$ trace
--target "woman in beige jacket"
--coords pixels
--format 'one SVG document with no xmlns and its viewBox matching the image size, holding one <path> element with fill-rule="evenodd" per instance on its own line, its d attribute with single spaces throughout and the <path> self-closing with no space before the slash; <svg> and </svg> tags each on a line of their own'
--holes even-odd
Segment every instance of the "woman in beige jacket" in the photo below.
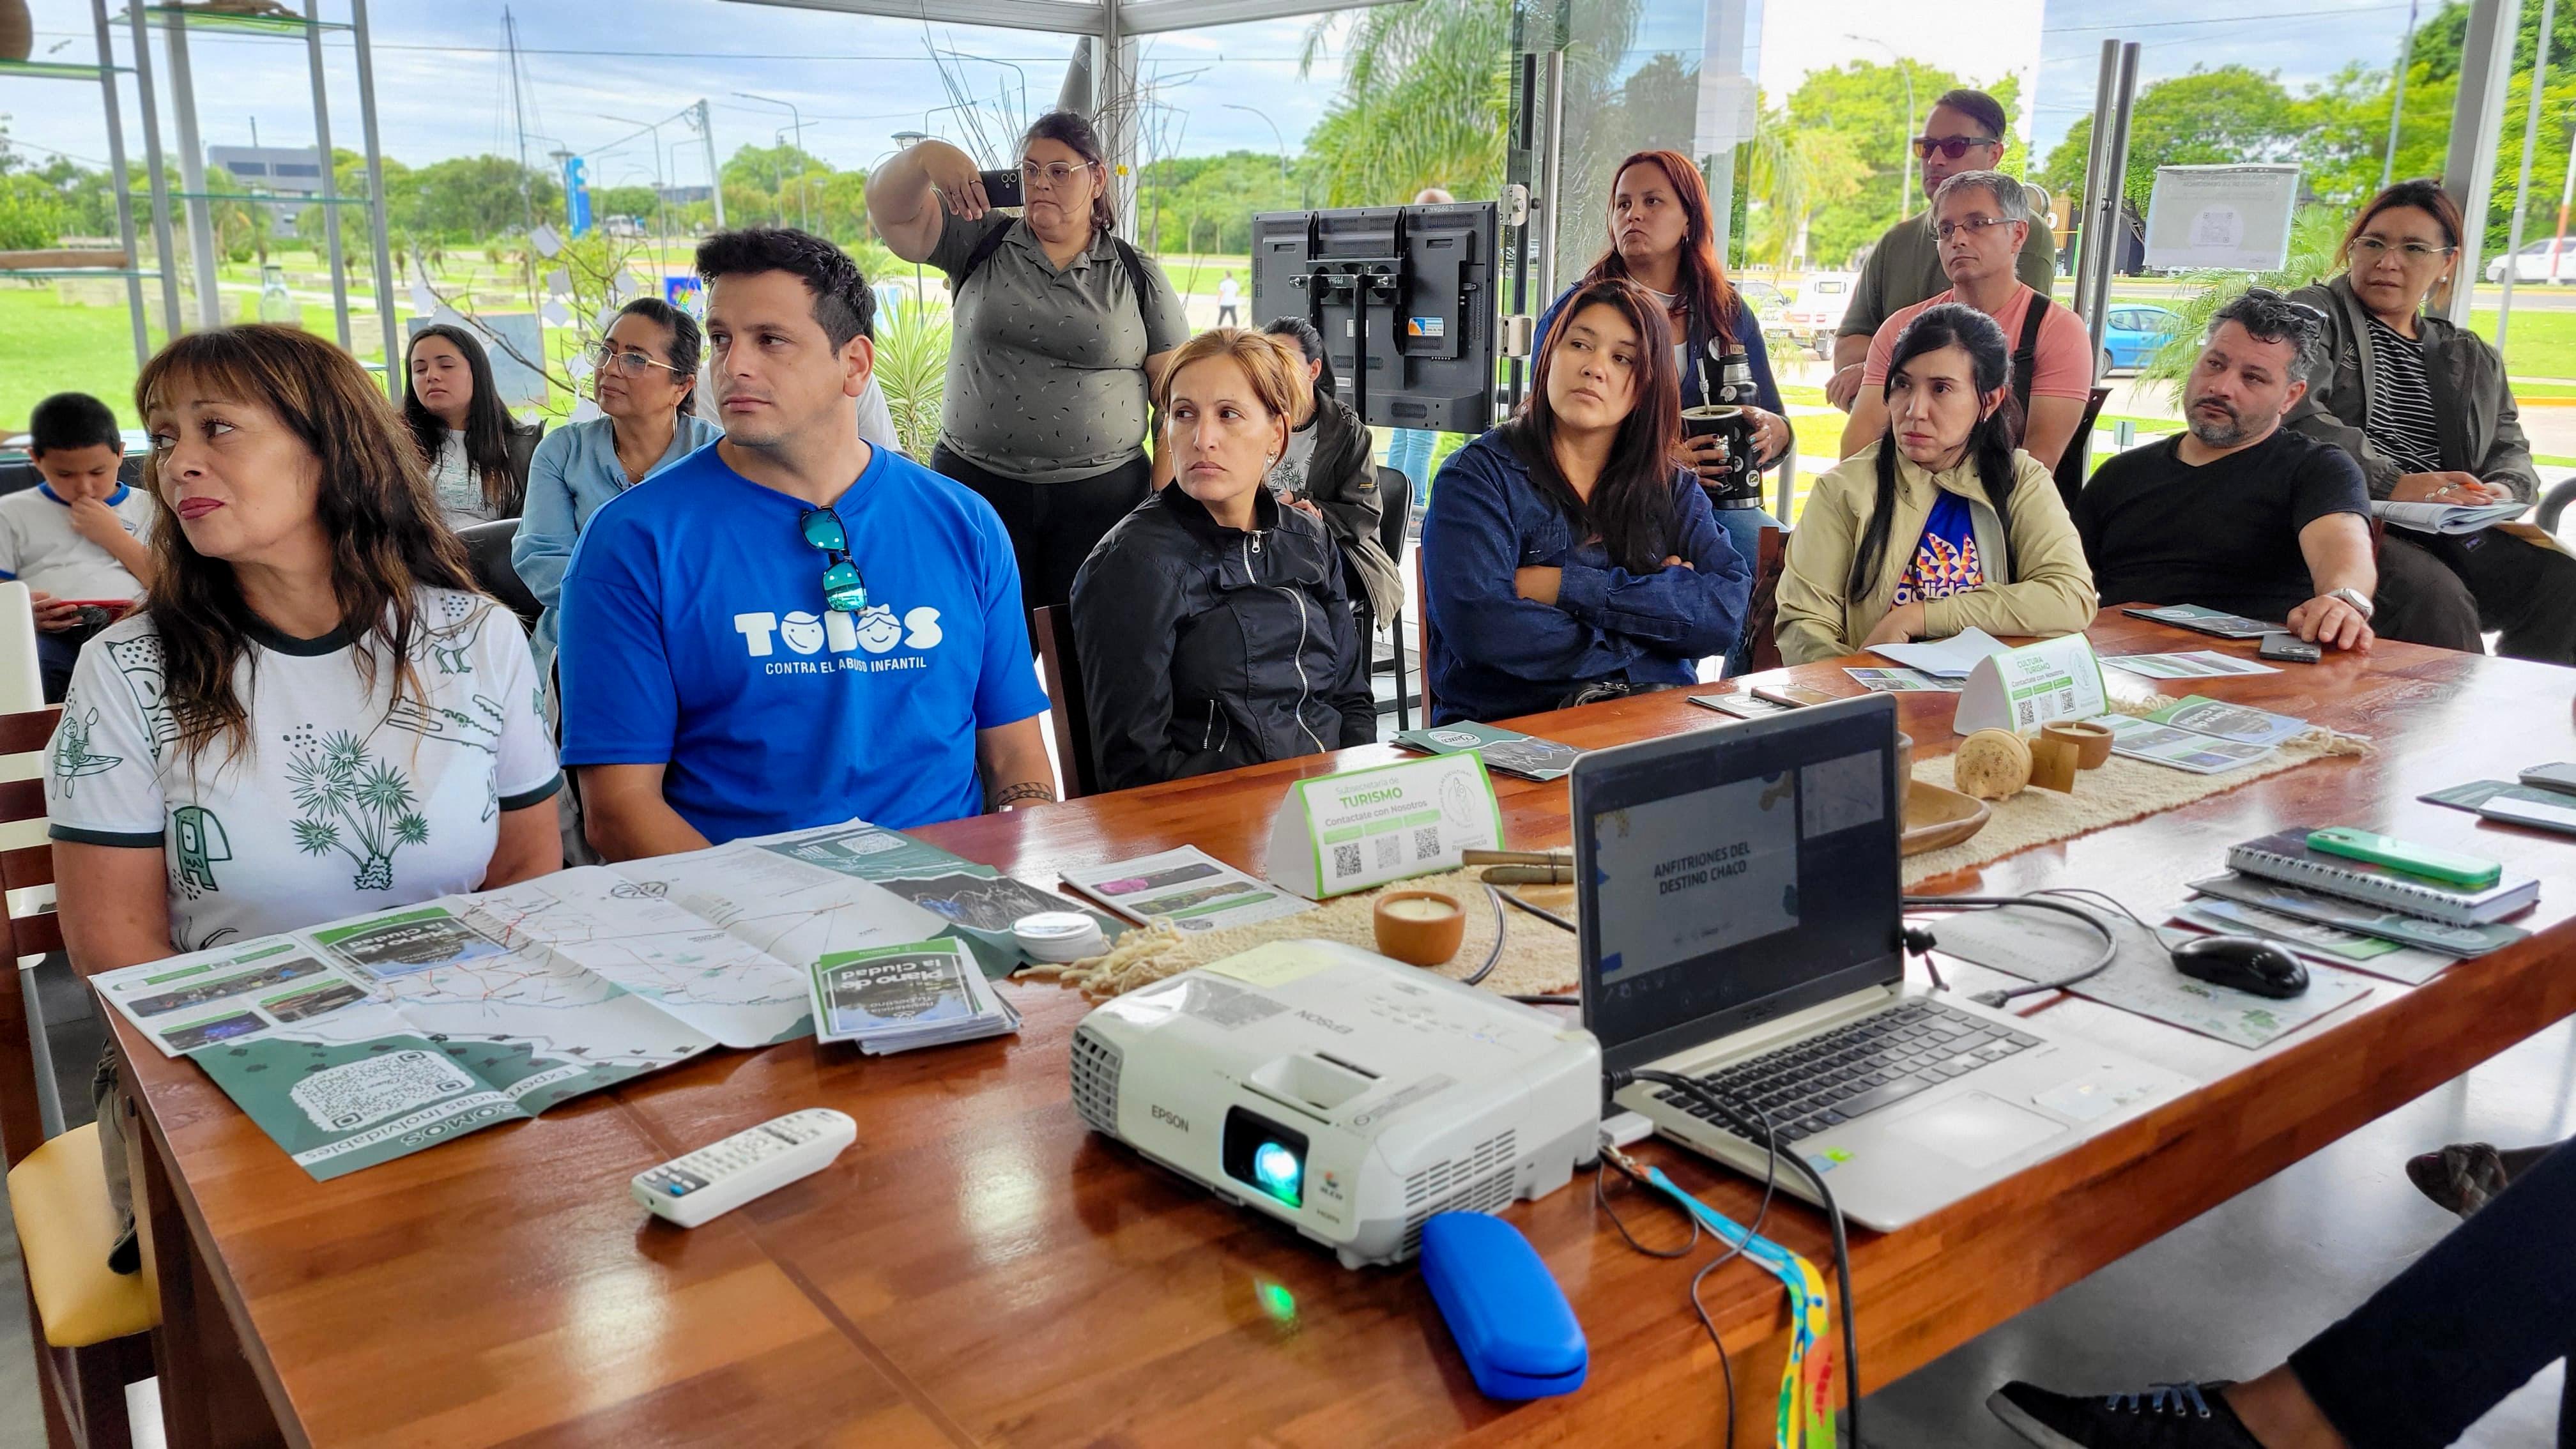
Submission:
<svg viewBox="0 0 2576 1449">
<path fill-rule="evenodd" d="M 2011 445 L 2008 349 L 1993 319 L 1963 305 L 1927 309 L 1897 340 L 1886 382 L 1888 434 L 1820 478 L 1790 536 L 1777 593 L 1778 647 L 1786 663 L 1801 664 L 1860 652 L 1876 645 L 1951 636 L 1973 626 L 1994 634 L 2055 636 L 2081 630 L 2095 617 L 2097 597 L 2080 541 L 2047 468 Z"/>
</svg>

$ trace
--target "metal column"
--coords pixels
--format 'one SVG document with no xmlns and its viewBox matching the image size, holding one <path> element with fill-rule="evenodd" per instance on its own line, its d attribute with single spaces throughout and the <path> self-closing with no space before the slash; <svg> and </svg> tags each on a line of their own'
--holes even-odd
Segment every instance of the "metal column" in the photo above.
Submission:
<svg viewBox="0 0 2576 1449">
<path fill-rule="evenodd" d="M 2482 240 L 2485 235 L 2503 114 L 2521 9 L 2520 0 L 2471 0 L 2442 185 L 2462 209 L 2464 225 L 2448 288 L 2437 294 L 2437 306 L 2450 321 L 2465 328 L 2469 320 L 2475 281 L 2482 269 Z"/>
<path fill-rule="evenodd" d="M 1546 92 L 1540 168 L 1540 194 L 1534 203 L 1541 242 L 1539 296 L 1552 300 L 1558 295 L 1558 229 L 1563 178 L 1565 52 L 1561 46 L 1546 53 L 1543 71 Z"/>
<path fill-rule="evenodd" d="M 398 335 L 386 214 L 387 210 L 372 71 L 371 46 L 366 0 L 352 0 L 353 32 L 369 190 L 376 293 L 383 343 L 386 386 L 393 397 L 401 396 Z"/>
<path fill-rule="evenodd" d="M 2141 45 L 2112 39 L 2102 43 L 2091 151 L 2087 166 L 2074 299 L 2075 311 L 2086 321 L 2094 356 L 2102 351 L 2107 318 L 2107 299 L 2119 249 L 2131 115 L 2135 100 Z"/>
<path fill-rule="evenodd" d="M 211 329 L 223 325 L 218 272 L 202 146 L 199 141 L 185 21 L 175 10 L 166 15 L 164 30 L 168 54 L 185 205 L 200 324 Z"/>
<path fill-rule="evenodd" d="M 167 184 L 158 128 L 157 101 L 149 57 L 148 34 L 141 4 L 131 4 L 127 12 L 131 30 L 149 190 L 152 200 L 152 222 L 164 308 L 165 335 L 174 337 L 184 330 L 177 278 L 178 270 L 169 220 Z M 121 191 L 128 185 L 121 176 L 116 180 Z"/>
<path fill-rule="evenodd" d="M 306 34 L 317 150 L 321 167 L 322 220 L 327 232 L 327 254 L 338 342 L 343 351 L 351 350 L 352 333 L 337 196 L 335 162 L 328 115 L 327 93 L 319 19 L 319 0 L 306 0 L 305 13 L 309 23 Z M 373 203 L 380 210 L 381 197 Z"/>
<path fill-rule="evenodd" d="M 94 35 L 99 59 L 111 177 L 120 238 L 128 259 L 126 283 L 133 342 L 139 369 L 149 359 L 151 348 L 141 277 L 141 259 L 129 186 L 122 132 L 121 108 L 114 76 L 112 36 L 104 0 L 92 0 Z"/>
</svg>

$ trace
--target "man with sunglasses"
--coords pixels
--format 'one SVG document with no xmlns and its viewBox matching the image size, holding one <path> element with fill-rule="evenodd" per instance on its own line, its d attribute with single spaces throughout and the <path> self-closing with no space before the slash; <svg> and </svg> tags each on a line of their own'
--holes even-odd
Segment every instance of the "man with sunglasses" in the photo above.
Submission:
<svg viewBox="0 0 2576 1449">
<path fill-rule="evenodd" d="M 1846 457 L 1886 436 L 1885 383 L 1898 339 L 1915 318 L 1941 302 L 1961 302 L 1993 318 L 2013 345 L 2011 385 L 2023 424 L 2016 444 L 2049 470 L 2055 470 L 2083 415 L 2095 377 L 2089 333 L 2074 313 L 2021 281 L 2013 268 L 2024 237 L 2036 228 L 2018 181 L 1999 172 L 1969 170 L 1944 180 L 1933 205 L 1934 231 L 1951 288 L 1891 315 L 1870 342 L 1860 389 L 1841 441 Z"/>
<path fill-rule="evenodd" d="M 2320 313 L 2258 287 L 2221 307 L 2184 388 L 2186 432 L 2121 453 L 2101 464 L 2071 510 L 2104 603 L 2199 604 L 2258 619 L 2282 618 L 2301 638 L 2339 649 L 2370 648 L 2376 583 L 2367 495 L 2360 469 L 2346 453 L 2282 425 L 2324 363 Z"/>
<path fill-rule="evenodd" d="M 699 246 L 714 397 L 724 437 L 599 506 L 582 535 L 563 585 L 559 664 L 564 706 L 563 759 L 578 772 L 590 843 L 609 861 L 688 850 L 727 840 L 861 817 L 896 829 L 1054 798 L 1011 541 L 991 508 L 965 489 L 857 435 L 855 407 L 872 374 L 874 297 L 850 259 L 828 241 L 789 228 L 719 233 Z"/>
<path fill-rule="evenodd" d="M 1859 394 L 1872 338 L 1891 315 L 1953 286 L 1943 267 L 1942 251 L 1931 229 L 1935 218 L 1928 211 L 1899 221 L 1880 237 L 1860 271 L 1833 345 L 1834 372 L 1826 385 L 1828 401 L 1848 412 Z M 1952 175 L 1998 168 L 2005 149 L 2006 115 L 2000 103 L 1984 92 L 1958 87 L 1939 96 L 1925 120 L 1923 132 L 1910 141 L 1919 163 L 1922 195 L 1928 203 Z M 2045 296 L 2055 277 L 2055 242 L 2047 227 L 2034 222 L 2021 240 L 2012 269 L 2022 282 Z"/>
</svg>

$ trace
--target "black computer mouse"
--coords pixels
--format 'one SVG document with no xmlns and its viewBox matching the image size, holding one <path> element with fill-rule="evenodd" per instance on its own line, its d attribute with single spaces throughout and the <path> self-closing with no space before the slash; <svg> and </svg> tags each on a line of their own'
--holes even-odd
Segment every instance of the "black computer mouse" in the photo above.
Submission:
<svg viewBox="0 0 2576 1449">
<path fill-rule="evenodd" d="M 2303 964 L 2285 947 L 2268 941 L 2246 936 L 2212 935 L 2185 941 L 2171 948 L 2174 966 L 2186 976 L 2270 998 L 2290 998 L 2304 993 L 2309 987 L 2309 975 Z"/>
</svg>

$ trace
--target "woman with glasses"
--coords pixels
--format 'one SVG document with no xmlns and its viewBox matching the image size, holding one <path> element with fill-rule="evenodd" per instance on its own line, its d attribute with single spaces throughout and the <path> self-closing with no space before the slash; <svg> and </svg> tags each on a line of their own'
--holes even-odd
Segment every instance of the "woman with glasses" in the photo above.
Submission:
<svg viewBox="0 0 2576 1449">
<path fill-rule="evenodd" d="M 625 305 L 592 353 L 594 396 L 603 416 L 558 428 L 537 447 L 531 467 L 525 512 L 511 550 L 512 567 L 545 609 L 533 640 L 541 673 L 550 663 L 558 641 L 560 593 L 571 554 L 593 511 L 604 502 L 723 435 L 720 427 L 695 415 L 693 393 L 701 350 L 701 333 L 695 319 L 658 299 L 640 298 Z"/>
<path fill-rule="evenodd" d="M 865 190 L 870 218 L 895 255 L 948 273 L 956 316 L 933 468 L 977 492 L 997 510 L 1014 542 L 1027 606 L 1064 605 L 1075 574 L 1098 539 L 1148 495 L 1152 473 L 1145 450 L 1148 394 L 1189 332 L 1180 299 L 1157 264 L 1114 235 L 1113 180 L 1089 120 L 1062 110 L 1038 118 L 1023 140 L 1017 180 L 1026 203 L 1018 219 L 998 211 L 974 159 L 946 141 L 924 140 L 875 170 Z"/>
<path fill-rule="evenodd" d="M 543 424 L 516 424 L 500 399 L 486 351 L 469 331 L 443 322 L 422 327 L 407 346 L 403 417 L 427 465 L 441 510 L 451 528 L 518 516 Z"/>
<path fill-rule="evenodd" d="M 1537 359 L 1532 387 L 1518 415 L 1451 455 L 1435 484 L 1421 539 L 1430 635 L 1426 662 L 1436 722 L 1489 721 L 1696 681 L 1698 662 L 1735 645 L 1750 588 L 1749 568 L 1714 521 L 1706 494 L 1690 471 L 1676 464 L 1679 407 L 1667 310 L 1644 286 L 1606 277 L 1577 287 Z"/>
<path fill-rule="evenodd" d="M 1374 742 L 1377 711 L 1367 682 L 1367 650 L 1344 589 L 1341 557 L 1320 515 L 1289 505 L 1266 484 L 1288 447 L 1295 410 L 1311 384 L 1290 344 L 1262 333 L 1219 327 L 1185 342 L 1157 392 L 1164 454 L 1174 459 L 1176 477 L 1109 531 L 1076 576 L 1072 608 L 1102 789 L 1120 789 Z"/>
<path fill-rule="evenodd" d="M 2534 502 L 2539 482 L 2500 354 L 2483 339 L 2422 308 L 2426 299 L 2455 269 L 2462 224 L 2460 209 L 2433 179 L 2400 182 L 2374 197 L 2354 219 L 2340 251 L 2344 273 L 2290 296 L 2322 314 L 2324 362 L 2289 415 L 2289 425 L 2343 449 L 2359 462 L 2374 501 L 2461 506 Z M 2392 617 L 2382 633 L 2474 652 L 2483 651 L 2482 631 L 2500 631 L 2499 653 L 2556 664 L 2576 664 L 2576 559 L 2496 527 L 2453 536 L 2391 525 L 2379 547 L 2380 597 Z"/>
<path fill-rule="evenodd" d="M 84 650 L 47 760 L 46 792 L 63 938 L 75 969 L 85 975 L 455 893 L 505 885 L 559 869 L 556 757 L 535 703 L 536 678 L 525 638 L 506 609 L 478 592 L 459 541 L 443 523 L 422 461 L 380 386 L 343 351 L 301 330 L 254 324 L 176 338 L 143 368 L 134 393 L 152 442 L 145 478 L 169 521 L 152 538 L 157 569 L 144 602 Z M 99 1115 L 113 1201 L 126 1206 L 116 1112 Z M 114 1090 L 114 1067 L 102 1065 L 97 1100 Z"/>
<path fill-rule="evenodd" d="M 1802 665 L 1887 644 L 1951 637 L 1973 627 L 1997 634 L 2055 636 L 2082 631 L 2096 616 L 2095 591 L 2080 539 L 2048 470 L 2015 445 L 2010 415 L 2010 356 L 2004 331 L 1991 317 L 1963 303 L 1926 308 L 1896 338 L 1884 392 L 1885 434 L 1817 480 L 1790 539 L 1778 594 L 1778 643 L 1784 663 Z"/>
</svg>

